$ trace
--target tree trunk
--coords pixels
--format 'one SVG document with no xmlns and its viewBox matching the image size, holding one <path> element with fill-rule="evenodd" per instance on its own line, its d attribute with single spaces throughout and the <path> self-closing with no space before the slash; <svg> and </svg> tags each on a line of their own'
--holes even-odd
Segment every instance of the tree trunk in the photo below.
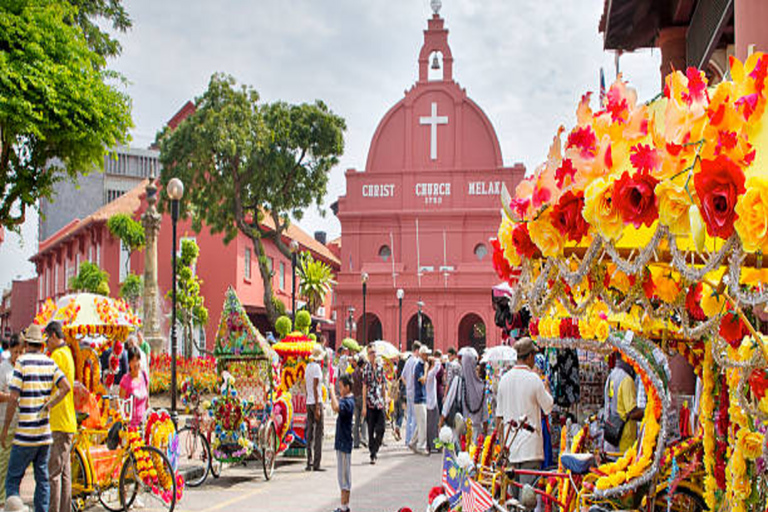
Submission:
<svg viewBox="0 0 768 512">
<path fill-rule="evenodd" d="M 188 358 L 192 356 L 193 352 L 193 347 L 192 328 L 191 323 L 185 322 L 182 330 L 184 338 L 183 341 L 183 349 L 184 357 Z"/>
<path fill-rule="evenodd" d="M 272 301 L 273 293 L 272 278 L 262 240 L 256 236 L 251 238 L 254 248 L 263 284 L 264 293 L 263 298 L 268 320 L 274 326 L 278 316 L 277 311 Z"/>
</svg>

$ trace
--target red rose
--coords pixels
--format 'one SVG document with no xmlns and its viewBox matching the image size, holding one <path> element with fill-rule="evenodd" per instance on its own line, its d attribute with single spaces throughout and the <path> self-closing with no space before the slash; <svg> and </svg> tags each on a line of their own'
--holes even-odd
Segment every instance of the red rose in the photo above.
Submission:
<svg viewBox="0 0 768 512">
<path fill-rule="evenodd" d="M 587 233 L 589 229 L 589 225 L 583 217 L 582 212 L 584 205 L 584 196 L 582 190 L 575 195 L 572 191 L 568 191 L 560 197 L 559 201 L 554 207 L 551 213 L 552 225 L 567 235 L 568 239 L 578 243 Z"/>
<path fill-rule="evenodd" d="M 518 224 L 513 231 L 512 236 L 512 242 L 519 255 L 526 258 L 533 258 L 537 252 L 537 248 L 530 238 L 527 223 Z"/>
<path fill-rule="evenodd" d="M 725 155 L 720 155 L 714 160 L 701 160 L 701 172 L 694 175 L 694 183 L 696 192 L 701 205 L 701 214 L 707 229 L 707 234 L 727 239 L 733 233 L 735 221 L 738 217 L 734 210 L 739 195 L 745 193 L 745 177 L 742 169 Z"/>
<path fill-rule="evenodd" d="M 506 282 L 510 281 L 512 270 L 508 262 L 504 256 L 499 242 L 496 238 L 491 241 L 493 252 L 492 260 L 494 269 L 499 277 L 501 279 Z"/>
<path fill-rule="evenodd" d="M 644 272 L 644 279 L 642 283 L 642 287 L 645 295 L 649 300 L 652 299 L 655 294 L 655 285 L 650 271 L 646 268 Z"/>
<path fill-rule="evenodd" d="M 734 348 L 738 348 L 740 345 L 742 340 L 747 333 L 747 329 L 746 327 L 738 315 L 734 311 L 730 310 L 721 319 L 719 334 Z"/>
<path fill-rule="evenodd" d="M 695 285 L 691 285 L 686 295 L 686 308 L 691 318 L 697 321 L 702 321 L 706 320 L 706 316 L 700 304 L 702 297 L 702 283 L 698 283 Z"/>
<path fill-rule="evenodd" d="M 658 181 L 647 173 L 638 173 L 630 177 L 629 173 L 625 172 L 615 184 L 612 198 L 624 221 L 632 224 L 638 229 L 642 223 L 649 227 L 658 217 L 657 202 L 654 191 Z"/>
<path fill-rule="evenodd" d="M 768 388 L 768 373 L 764 370 L 760 369 L 752 372 L 749 378 L 749 381 L 753 396 L 759 402 L 765 395 Z"/>
<path fill-rule="evenodd" d="M 110 357 L 109 362 L 110 369 L 113 371 L 117 371 L 119 367 L 119 359 L 113 355 L 113 356 Z"/>
<path fill-rule="evenodd" d="M 528 330 L 529 328 L 529 334 L 534 337 L 538 337 L 539 333 L 538 324 L 538 320 L 531 320 L 529 323 Z"/>
<path fill-rule="evenodd" d="M 122 354 L 123 348 L 124 348 L 122 343 L 120 342 L 115 342 L 113 350 L 113 352 L 115 356 L 119 356 Z"/>
<path fill-rule="evenodd" d="M 105 383 L 107 387 L 111 387 L 114 383 L 115 376 L 111 373 L 110 373 L 106 375 L 105 379 Z"/>
</svg>

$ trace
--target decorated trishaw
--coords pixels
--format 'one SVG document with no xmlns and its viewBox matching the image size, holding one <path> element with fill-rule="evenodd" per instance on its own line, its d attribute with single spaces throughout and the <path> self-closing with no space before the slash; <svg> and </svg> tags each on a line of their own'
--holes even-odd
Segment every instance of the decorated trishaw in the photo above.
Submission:
<svg viewBox="0 0 768 512">
<path fill-rule="evenodd" d="M 548 509 L 604 509 L 765 510 L 768 493 L 766 486 L 768 411 L 768 348 L 765 337 L 768 271 L 763 259 L 768 247 L 768 131 L 765 127 L 767 55 L 753 54 L 743 63 L 731 58 L 730 80 L 709 89 L 703 72 L 693 69 L 668 75 L 662 97 L 647 104 L 638 104 L 633 90 L 620 80 L 611 86 L 597 112 L 591 109 L 589 95 L 584 96 L 577 110 L 577 124 L 562 143 L 563 128 L 559 129 L 545 162 L 512 193 L 502 192 L 502 219 L 494 245 L 493 263 L 497 272 L 510 286 L 509 303 L 513 312 L 525 306 L 532 313 L 531 336 L 542 346 L 621 353 L 642 379 L 648 399 L 635 443 L 615 460 L 599 457 L 602 427 L 563 429 L 557 470 L 527 473 L 539 477 L 538 483 L 511 500 L 515 470 L 507 467 L 503 441 L 494 437 L 445 459 L 449 474 L 465 476 L 454 485 L 435 490 L 434 495 L 451 494 L 453 498 L 432 500 L 438 507 L 459 509 L 461 498 L 488 499 L 494 509 L 529 509 L 538 502 Z M 693 425 L 670 394 L 669 355 L 685 356 L 700 379 L 701 391 Z M 510 435 L 530 425 L 513 421 Z"/>
<path fill-rule="evenodd" d="M 132 399 L 123 400 L 108 393 L 114 382 L 115 370 L 127 336 L 140 325 L 140 321 L 124 301 L 86 293 L 63 296 L 56 303 L 51 299 L 46 300 L 33 321 L 42 326 L 54 320 L 62 324 L 65 340 L 72 352 L 75 363 L 75 382 L 73 386 L 78 425 L 71 455 L 71 479 L 73 508 L 83 510 L 96 500 L 107 509 L 113 511 L 128 510 L 139 496 L 146 497 L 163 509 L 173 510 L 183 491 L 184 482 L 175 465 L 175 444 L 177 440 L 174 426 L 166 411 L 152 411 L 141 429 L 125 427 L 131 418 Z M 100 357 L 107 350 L 111 350 L 110 367 L 101 370 Z"/>
<path fill-rule="evenodd" d="M 264 476 L 268 481 L 273 476 L 280 440 L 274 418 L 274 384 L 277 359 L 265 339 L 251 323 L 234 290 L 230 288 L 227 292 L 215 344 L 214 353 L 221 382 L 220 393 L 209 401 L 201 402 L 195 392 L 194 383 L 189 381 L 183 385 L 184 401 L 193 408 L 193 414 L 179 434 L 180 463 L 187 467 L 190 475 L 188 485 L 200 486 L 211 472 L 217 478 L 224 464 L 236 464 L 251 459 L 259 459 Z"/>
</svg>

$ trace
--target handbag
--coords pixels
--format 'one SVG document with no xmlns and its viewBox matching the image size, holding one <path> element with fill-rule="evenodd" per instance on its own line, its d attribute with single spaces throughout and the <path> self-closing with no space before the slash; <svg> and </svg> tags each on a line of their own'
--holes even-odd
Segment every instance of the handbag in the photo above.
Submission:
<svg viewBox="0 0 768 512">
<path fill-rule="evenodd" d="M 604 439 L 610 444 L 614 446 L 619 446 L 624 427 L 626 423 L 617 412 L 611 412 L 608 417 L 604 422 L 603 427 Z"/>
</svg>

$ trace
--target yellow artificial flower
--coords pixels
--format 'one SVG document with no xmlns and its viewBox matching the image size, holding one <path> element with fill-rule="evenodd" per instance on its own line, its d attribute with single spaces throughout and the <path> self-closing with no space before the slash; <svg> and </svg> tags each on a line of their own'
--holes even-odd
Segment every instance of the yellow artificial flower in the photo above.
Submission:
<svg viewBox="0 0 768 512">
<path fill-rule="evenodd" d="M 754 460 L 762 455 L 762 449 L 764 441 L 764 435 L 756 432 L 750 432 L 745 434 L 743 440 L 744 455 L 747 459 Z"/>
<path fill-rule="evenodd" d="M 746 267 L 742 267 L 740 279 L 741 284 L 752 286 L 757 286 L 768 281 L 768 268 L 761 268 L 759 269 Z"/>
<path fill-rule="evenodd" d="M 580 334 L 582 339 L 594 339 L 594 331 L 592 325 L 590 321 L 586 319 L 579 319 L 579 328 Z"/>
<path fill-rule="evenodd" d="M 735 228 L 741 239 L 744 249 L 749 252 L 761 251 L 764 253 L 768 252 L 768 178 L 761 176 L 751 176 L 746 182 L 746 193 L 736 202 L 735 211 L 738 216 L 734 224 Z"/>
<path fill-rule="evenodd" d="M 701 306 L 706 316 L 710 318 L 720 314 L 725 306 L 726 300 L 722 293 L 718 293 L 706 284 L 704 284 L 702 288 L 702 293 Z"/>
<path fill-rule="evenodd" d="M 703 250 L 705 241 L 705 235 L 706 235 L 704 223 L 698 206 L 694 204 L 688 209 L 690 228 L 691 236 L 697 250 L 699 251 Z"/>
<path fill-rule="evenodd" d="M 680 293 L 680 287 L 676 281 L 673 273 L 670 269 L 662 267 L 655 266 L 651 267 L 651 271 L 655 288 L 655 294 L 663 301 L 667 303 L 674 303 Z"/>
<path fill-rule="evenodd" d="M 561 255 L 565 239 L 563 235 L 552 223 L 550 212 L 545 212 L 536 219 L 530 222 L 528 228 L 530 237 L 533 242 L 541 251 L 545 257 L 555 257 Z"/>
<path fill-rule="evenodd" d="M 599 341 L 604 342 L 610 334 L 610 327 L 607 321 L 601 319 L 597 324 L 595 330 L 595 336 Z"/>
<path fill-rule="evenodd" d="M 676 184 L 671 180 L 667 180 L 659 183 L 655 188 L 655 192 L 658 202 L 659 219 L 660 223 L 669 227 L 670 232 L 676 235 L 688 235 L 690 228 L 689 209 L 692 203 L 689 195 L 684 188 Z"/>
<path fill-rule="evenodd" d="M 512 232 L 516 226 L 506 215 L 502 215 L 502 220 L 497 233 L 497 238 L 502 249 L 503 255 L 509 264 L 514 267 L 517 267 L 521 265 L 521 260 L 516 250 L 512 240 Z"/>
<path fill-rule="evenodd" d="M 585 205 L 583 211 L 583 216 L 588 223 L 596 229 L 599 234 L 605 238 L 612 240 L 617 240 L 621 236 L 623 229 L 623 223 L 620 212 L 615 208 L 611 200 L 614 184 L 612 180 L 604 178 L 597 178 L 585 189 Z"/>
</svg>

